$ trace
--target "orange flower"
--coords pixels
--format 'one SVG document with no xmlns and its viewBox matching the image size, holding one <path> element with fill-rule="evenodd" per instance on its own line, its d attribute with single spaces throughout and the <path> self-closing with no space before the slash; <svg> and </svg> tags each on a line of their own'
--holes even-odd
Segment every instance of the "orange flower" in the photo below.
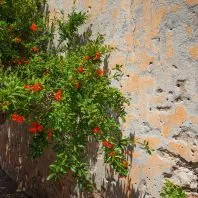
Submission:
<svg viewBox="0 0 198 198">
<path fill-rule="evenodd" d="M 101 58 L 101 53 L 100 52 L 96 52 L 95 59 L 96 60 L 100 60 Z"/>
<path fill-rule="evenodd" d="M 33 52 L 37 52 L 38 50 L 38 48 L 37 47 L 33 47 L 32 50 Z"/>
<path fill-rule="evenodd" d="M 21 38 L 17 37 L 16 36 L 15 41 L 17 44 L 21 42 Z"/>
<path fill-rule="evenodd" d="M 34 90 L 32 91 L 37 92 L 43 89 L 41 85 L 39 84 L 35 84 L 31 86 L 31 90 Z"/>
<path fill-rule="evenodd" d="M 77 70 L 78 73 L 83 73 L 84 72 L 84 68 L 82 67 L 78 67 Z"/>
<path fill-rule="evenodd" d="M 36 84 L 32 85 L 24 85 L 24 89 L 28 89 L 33 91 L 36 92 L 37 92 L 43 89 L 43 86 L 39 84 Z"/>
<path fill-rule="evenodd" d="M 30 86 L 28 85 L 24 85 L 24 89 L 30 89 Z"/>
<path fill-rule="evenodd" d="M 19 60 L 18 61 L 18 65 L 22 65 L 23 64 L 23 60 L 21 59 Z"/>
<path fill-rule="evenodd" d="M 103 142 L 103 146 L 108 147 L 106 148 L 112 149 L 114 145 L 108 141 L 106 140 L 104 141 Z"/>
<path fill-rule="evenodd" d="M 92 131 L 97 134 L 101 132 L 101 129 L 99 127 L 95 127 Z"/>
<path fill-rule="evenodd" d="M 99 69 L 97 71 L 97 76 L 102 76 L 103 74 L 103 70 Z"/>
<path fill-rule="evenodd" d="M 39 123 L 38 122 L 34 122 L 31 124 L 31 128 L 29 128 L 29 132 L 33 133 L 34 134 L 39 132 L 43 130 L 43 126 Z"/>
<path fill-rule="evenodd" d="M 24 121 L 24 117 L 18 114 L 15 113 L 11 115 L 11 119 L 16 122 L 21 123 Z"/>
<path fill-rule="evenodd" d="M 124 166 L 127 168 L 128 168 L 128 161 L 123 161 Z"/>
<path fill-rule="evenodd" d="M 49 129 L 48 132 L 48 139 L 51 139 L 52 135 L 53 136 L 52 132 L 54 131 L 51 129 Z"/>
<path fill-rule="evenodd" d="M 54 94 L 54 97 L 56 101 L 60 101 L 62 98 L 62 91 L 60 90 L 58 90 L 57 93 Z"/>
<path fill-rule="evenodd" d="M 34 23 L 32 23 L 31 27 L 30 25 L 30 30 L 34 32 L 38 31 L 37 30 L 37 25 Z"/>
<path fill-rule="evenodd" d="M 109 155 L 110 157 L 114 157 L 115 153 L 114 152 L 110 152 Z"/>
<path fill-rule="evenodd" d="M 81 86 L 80 83 L 76 83 L 75 86 L 78 90 Z"/>
<path fill-rule="evenodd" d="M 89 60 L 90 59 L 89 56 L 86 55 L 84 58 L 85 60 Z"/>
</svg>

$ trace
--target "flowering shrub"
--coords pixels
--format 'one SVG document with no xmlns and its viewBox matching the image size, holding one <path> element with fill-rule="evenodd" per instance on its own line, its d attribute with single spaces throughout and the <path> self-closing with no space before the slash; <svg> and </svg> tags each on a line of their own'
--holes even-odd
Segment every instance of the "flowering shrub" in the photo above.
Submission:
<svg viewBox="0 0 198 198">
<path fill-rule="evenodd" d="M 91 141 L 89 137 L 93 137 L 96 142 L 101 143 L 104 151 L 105 162 L 110 164 L 117 173 L 122 177 L 127 175 L 129 165 L 126 159 L 127 145 L 135 146 L 134 142 L 129 138 L 122 138 L 122 134 L 120 128 L 120 121 L 123 121 L 126 114 L 125 107 L 129 102 L 123 94 L 116 88 L 111 86 L 111 82 L 120 76 L 120 66 L 116 65 L 112 76 L 108 76 L 102 69 L 104 59 L 112 50 L 110 47 L 103 44 L 103 38 L 99 35 L 95 40 L 88 38 L 86 42 L 79 42 L 78 37 L 78 27 L 84 23 L 87 17 L 85 13 L 73 11 L 68 17 L 68 21 L 58 20 L 58 31 L 60 35 L 59 43 L 57 47 L 51 44 L 49 50 L 45 51 L 48 44 L 42 35 L 49 32 L 47 24 L 47 20 L 43 20 L 43 15 L 38 10 L 37 4 L 31 3 L 38 16 L 30 13 L 25 17 L 27 21 L 22 21 L 10 22 L 13 26 L 12 33 L 9 28 L 10 24 L 2 22 L 6 28 L 6 35 L 3 29 L 0 33 L 0 38 L 3 43 L 12 43 L 9 49 L 5 49 L 1 48 L 1 62 L 3 66 L 0 70 L 0 109 L 7 113 L 7 118 L 20 124 L 24 123 L 29 126 L 29 132 L 32 136 L 32 142 L 30 146 L 30 153 L 33 159 L 42 155 L 46 147 L 50 147 L 56 154 L 56 159 L 54 163 L 50 165 L 50 174 L 48 179 L 56 179 L 70 171 L 71 171 L 78 182 L 79 186 L 90 190 L 92 186 L 88 179 L 87 144 Z M 9 9 L 8 5 L 10 1 L 4 1 L 0 8 L 4 11 Z M 16 68 L 7 69 L 7 66 L 13 66 L 13 59 L 19 62 L 15 64 L 21 65 Z M 17 7 L 19 2 L 33 2 L 26 0 L 21 0 L 11 4 Z M 150 151 L 147 143 L 141 143 L 149 153 Z M 27 4 L 23 12 L 25 14 L 30 4 Z M 7 38 L 8 32 L 12 37 Z M 64 56 L 59 55 L 60 52 L 64 53 Z M 17 17 L 22 13 L 16 13 Z M 36 3 L 42 3 L 37 0 Z M 15 47 L 20 44 L 19 48 Z"/>
</svg>

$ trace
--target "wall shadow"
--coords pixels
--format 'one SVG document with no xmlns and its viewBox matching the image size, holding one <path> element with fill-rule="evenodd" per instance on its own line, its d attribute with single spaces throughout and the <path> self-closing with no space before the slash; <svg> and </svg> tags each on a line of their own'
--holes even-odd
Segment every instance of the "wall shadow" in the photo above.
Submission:
<svg viewBox="0 0 198 198">
<path fill-rule="evenodd" d="M 144 198 L 146 197 L 146 193 L 141 192 L 136 188 L 138 187 L 135 188 L 132 182 L 132 175 L 128 176 L 125 178 L 118 178 L 118 175 L 114 172 L 112 168 L 105 164 L 102 165 L 105 167 L 105 176 L 102 181 L 100 188 L 102 188 L 101 189 L 97 191 L 96 189 L 93 193 L 83 192 L 79 193 L 79 198 Z M 96 159 L 95 164 L 97 161 L 97 156 L 98 154 L 92 144 L 89 144 L 91 153 L 88 154 L 90 158 L 92 158 Z M 133 159 L 133 154 L 134 148 L 130 146 L 128 148 L 129 154 L 127 158 L 131 165 L 132 165 Z M 96 173 L 92 173 L 92 182 L 96 184 Z M 133 141 L 136 135 L 132 134 L 130 136 Z M 91 152 L 95 151 L 94 154 Z M 103 171 L 102 168 L 101 171 Z"/>
</svg>

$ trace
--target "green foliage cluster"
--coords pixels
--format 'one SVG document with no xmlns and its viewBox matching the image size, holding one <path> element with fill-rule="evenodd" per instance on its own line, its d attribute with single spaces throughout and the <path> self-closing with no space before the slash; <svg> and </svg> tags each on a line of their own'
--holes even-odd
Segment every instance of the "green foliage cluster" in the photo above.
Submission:
<svg viewBox="0 0 198 198">
<path fill-rule="evenodd" d="M 85 23 L 87 16 L 84 12 L 78 12 L 74 10 L 69 14 L 66 21 L 63 19 L 55 19 L 50 24 L 48 14 L 43 15 L 43 11 L 46 6 L 44 1 L 40 0 L 2 0 L 0 6 L 0 41 L 2 44 L 0 47 L 0 58 L 1 62 L 0 75 L 0 110 L 6 112 L 7 118 L 19 123 L 24 123 L 29 126 L 29 131 L 32 135 L 32 142 L 30 146 L 30 154 L 33 158 L 40 157 L 48 146 L 56 153 L 56 159 L 54 163 L 50 165 L 50 174 L 48 178 L 57 180 L 63 175 L 69 172 L 76 178 L 80 187 L 91 190 L 92 186 L 88 177 L 88 169 L 89 171 L 87 148 L 91 138 L 98 143 L 102 143 L 104 154 L 105 162 L 110 164 L 117 173 L 121 176 L 126 176 L 128 172 L 128 163 L 126 157 L 128 145 L 135 146 L 135 143 L 129 138 L 122 138 L 122 134 L 120 128 L 120 121 L 123 121 L 126 114 L 125 107 L 129 102 L 123 94 L 118 89 L 111 86 L 112 80 L 118 80 L 121 75 L 121 66 L 116 65 L 112 73 L 112 76 L 108 76 L 102 69 L 104 59 L 108 56 L 112 49 L 110 47 L 103 44 L 103 37 L 100 35 L 95 39 L 86 38 L 86 42 L 81 42 L 81 38 L 78 32 L 79 26 Z M 54 32 L 59 32 L 59 42 L 57 46 L 53 44 L 54 36 Z M 146 141 L 140 145 L 150 153 L 151 151 Z M 23 60 L 22 63 L 12 60 Z"/>
<path fill-rule="evenodd" d="M 170 181 L 168 180 L 167 179 L 161 191 L 160 196 L 163 198 L 185 198 L 187 197 L 185 191 L 183 191 L 181 187 L 177 185 L 176 185 Z"/>
<path fill-rule="evenodd" d="M 47 48 L 48 40 L 52 37 L 51 32 L 49 28 L 48 22 L 49 18 L 48 17 L 48 13 L 44 14 L 45 4 L 45 0 L 0 0 L 0 44 L 1 42 L 0 49 L 0 65 L 8 67 L 9 66 L 15 66 L 18 64 L 24 64 L 35 54 L 32 50 L 33 47 L 39 47 L 40 53 L 45 53 Z M 33 22 L 37 25 L 38 31 L 32 32 L 30 28 Z"/>
</svg>

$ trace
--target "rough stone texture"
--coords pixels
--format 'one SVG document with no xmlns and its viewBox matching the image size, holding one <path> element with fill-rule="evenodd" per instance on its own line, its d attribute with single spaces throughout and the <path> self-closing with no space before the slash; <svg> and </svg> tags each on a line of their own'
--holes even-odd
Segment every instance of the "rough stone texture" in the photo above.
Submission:
<svg viewBox="0 0 198 198">
<path fill-rule="evenodd" d="M 131 99 L 131 104 L 128 108 L 127 122 L 122 126 L 124 135 L 135 134 L 135 138 L 146 139 L 155 150 L 151 156 L 146 155 L 143 151 L 138 148 L 133 153 L 129 177 L 118 180 L 116 176 L 112 178 L 110 169 L 103 164 L 102 153 L 98 153 L 96 162 L 92 164 L 91 172 L 99 192 L 87 197 L 99 197 L 122 198 L 128 197 L 141 198 L 159 198 L 159 192 L 164 182 L 164 178 L 168 178 L 180 185 L 189 193 L 189 197 L 198 197 L 198 103 L 197 79 L 198 71 L 198 0 L 77 0 L 76 5 L 79 10 L 87 10 L 90 16 L 85 29 L 91 25 L 93 32 L 99 32 L 106 35 L 106 43 L 118 48 L 109 59 L 109 67 L 113 67 L 116 63 L 124 65 L 123 69 L 124 75 L 120 83 L 116 85 Z M 51 154 L 47 153 L 40 161 L 32 162 L 25 158 L 28 136 L 24 133 L 21 138 L 22 129 L 16 126 L 6 125 L 0 135 L 0 141 L 7 143 L 0 146 L 0 164 L 17 180 L 23 181 L 23 185 L 38 184 L 39 188 L 48 192 L 49 197 L 74 197 L 81 197 L 81 195 L 74 194 L 70 187 L 71 179 L 65 179 L 59 184 L 44 184 L 44 178 L 47 174 L 47 163 L 52 160 Z M 70 11 L 73 4 L 72 0 L 49 0 L 52 18 L 57 11 L 62 9 L 66 12 Z"/>
</svg>

